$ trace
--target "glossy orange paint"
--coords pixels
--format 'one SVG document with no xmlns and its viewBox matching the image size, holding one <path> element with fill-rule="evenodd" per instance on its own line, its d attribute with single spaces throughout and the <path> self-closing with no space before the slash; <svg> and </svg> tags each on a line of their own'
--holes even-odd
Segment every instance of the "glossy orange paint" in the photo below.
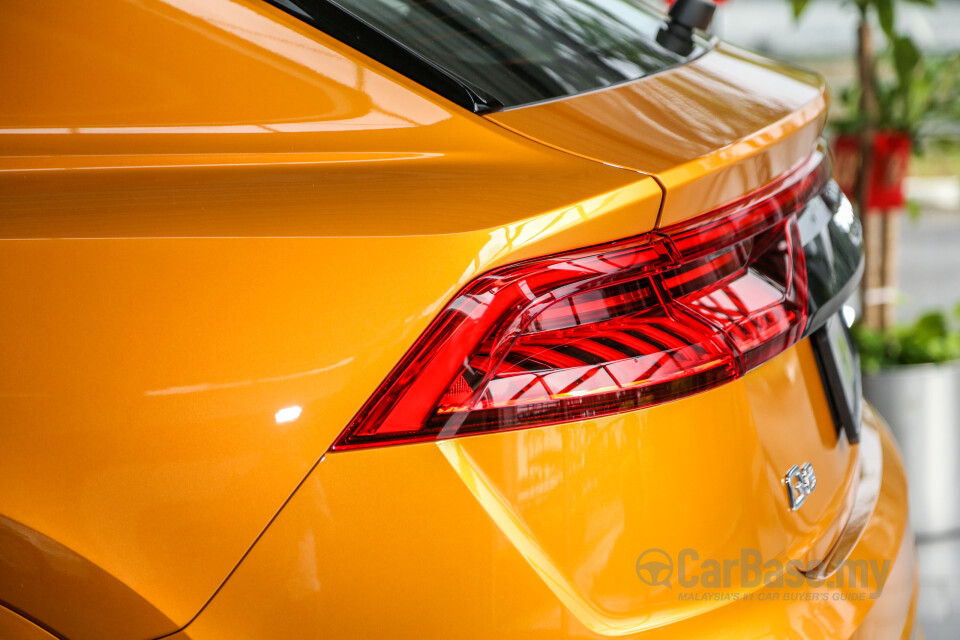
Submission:
<svg viewBox="0 0 960 640">
<path fill-rule="evenodd" d="M 664 227 L 700 215 L 766 184 L 796 165 L 816 145 L 826 119 L 827 89 L 821 77 L 723 44 L 688 65 L 611 89 L 491 115 L 490 120 L 549 145 L 588 158 L 656 176 L 667 191 L 660 222 Z"/>
<path fill-rule="evenodd" d="M 820 629 L 819 614 L 840 620 L 816 637 L 847 637 L 872 604 L 686 606 L 639 583 L 632 563 L 641 546 L 694 544 L 721 556 L 750 543 L 777 557 L 818 558 L 840 534 L 854 484 L 856 451 L 835 438 L 808 346 L 801 345 L 735 383 L 681 402 L 600 420 L 431 444 L 323 456 L 335 437 L 446 302 L 473 276 L 508 262 L 640 234 L 737 196 L 810 153 L 822 123 L 824 93 L 816 81 L 739 53 L 716 50 L 692 64 L 640 81 L 678 104 L 696 104 L 690 88 L 703 81 L 722 98 L 698 105 L 704 118 L 671 120 L 672 111 L 633 84 L 581 97 L 483 118 L 469 114 L 279 11 L 253 0 L 99 0 L 56 8 L 12 0 L 0 8 L 0 140 L 0 431 L 0 601 L 68 638 L 148 638 L 178 631 L 191 638 L 356 635 L 376 620 L 378 630 L 429 637 L 645 635 L 652 638 L 701 637 L 720 624 L 754 638 L 763 630 Z M 856 553 L 911 566 L 902 475 L 888 440 L 884 499 Z M 796 432 L 823 482 L 801 514 L 785 513 L 779 479 L 797 454 Z M 635 152 L 613 143 L 611 131 L 638 123 L 640 117 L 661 137 Z M 553 126 L 599 127 L 589 149 L 532 128 L 539 118 Z M 47 634 L 0 609 L 0 632 L 27 640 Z M 710 486 L 734 459 L 737 489 L 726 496 Z M 757 107 L 750 118 L 726 107 L 729 100 Z M 882 597 L 898 604 L 910 596 L 888 588 Z M 788 92 L 763 92 L 774 76 Z M 278 420 L 279 410 L 300 408 L 294 420 Z M 706 125 L 727 118 L 730 129 Z"/>
<path fill-rule="evenodd" d="M 56 637 L 53 636 L 31 622 L 4 607 L 0 606 L 0 636 L 6 640 L 51 640 Z"/>
<path fill-rule="evenodd" d="M 654 180 L 546 149 L 444 103 L 389 71 L 358 61 L 349 51 L 266 4 L 223 1 L 132 3 L 106 0 L 50 10 L 28 2 L 0 6 L 0 43 L 6 63 L 0 70 L 0 162 L 0 282 L 5 301 L 0 310 L 0 418 L 3 423 L 1 521 L 0 598 L 71 638 L 148 638 L 177 630 L 198 612 L 360 405 L 454 291 L 477 273 L 514 259 L 615 239 L 652 229 L 662 195 Z M 274 414 L 292 405 L 303 408 L 299 420 L 278 425 Z"/>
<path fill-rule="evenodd" d="M 652 639 L 727 637 L 754 639 L 774 637 L 848 638 L 867 616 L 881 588 L 896 633 L 908 624 L 906 607 L 915 588 L 912 536 L 904 525 L 905 480 L 898 452 L 881 420 L 867 409 L 866 427 L 881 438 L 884 472 L 881 493 L 869 525 L 849 561 L 890 560 L 889 572 L 854 585 L 829 582 L 746 587 L 734 581 L 725 589 L 648 586 L 639 579 L 634 564 L 645 549 L 662 548 L 673 556 L 685 546 L 699 552 L 701 560 L 738 558 L 743 547 L 776 553 L 788 539 L 796 541 L 786 554 L 802 558 L 835 511 L 830 492 L 810 495 L 815 510 L 796 521 L 780 502 L 779 472 L 784 462 L 812 455 L 824 469 L 824 487 L 835 480 L 852 448 L 835 438 L 822 391 L 810 385 L 817 374 L 808 343 L 804 343 L 732 384 L 677 403 L 583 423 L 576 429 L 563 425 L 442 442 L 326 456 L 215 599 L 176 640 L 214 640 L 239 637 L 405 637 L 415 628 L 418 637 L 443 637 L 454 629 L 457 638 L 548 638 L 624 636 Z M 754 402 L 773 391 L 785 393 L 794 415 L 786 415 L 778 403 Z M 741 594 L 739 600 L 681 599 L 680 593 L 704 596 Z M 736 483 L 731 491 L 711 480 L 722 477 Z M 812 420 L 822 428 L 801 436 Z M 791 446 L 784 432 L 796 433 L 800 439 Z M 767 430 L 770 423 L 782 424 L 783 432 Z"/>
</svg>

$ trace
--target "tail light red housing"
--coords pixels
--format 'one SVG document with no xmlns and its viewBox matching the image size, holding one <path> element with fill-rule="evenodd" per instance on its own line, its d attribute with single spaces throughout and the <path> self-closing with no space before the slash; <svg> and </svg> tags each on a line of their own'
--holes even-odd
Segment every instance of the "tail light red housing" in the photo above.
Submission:
<svg viewBox="0 0 960 640">
<path fill-rule="evenodd" d="M 473 279 L 443 310 L 348 425 L 334 445 L 333 450 L 400 444 L 582 420 L 646 407 L 699 393 L 735 379 L 799 341 L 806 323 L 806 269 L 796 220 L 804 205 L 824 187 L 829 173 L 824 157 L 818 154 L 765 188 L 688 223 L 617 242 L 504 266 Z"/>
</svg>

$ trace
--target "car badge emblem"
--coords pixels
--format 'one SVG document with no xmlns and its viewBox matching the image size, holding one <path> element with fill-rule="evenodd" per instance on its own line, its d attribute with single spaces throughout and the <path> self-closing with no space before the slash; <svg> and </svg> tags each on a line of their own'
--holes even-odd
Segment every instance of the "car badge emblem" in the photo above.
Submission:
<svg viewBox="0 0 960 640">
<path fill-rule="evenodd" d="M 791 511 L 796 511 L 803 505 L 806 499 L 812 492 L 816 486 L 817 479 L 812 464 L 808 462 L 800 466 L 793 466 L 786 474 L 784 480 L 787 492 L 789 507 Z"/>
</svg>

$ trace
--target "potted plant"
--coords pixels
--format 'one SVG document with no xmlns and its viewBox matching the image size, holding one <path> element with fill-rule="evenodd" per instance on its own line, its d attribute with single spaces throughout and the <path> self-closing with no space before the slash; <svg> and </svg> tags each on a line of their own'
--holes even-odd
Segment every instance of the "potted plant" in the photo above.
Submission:
<svg viewBox="0 0 960 640">
<path fill-rule="evenodd" d="M 864 396 L 886 418 L 899 442 L 905 459 L 909 482 L 913 525 L 919 536 L 937 536 L 960 531 L 960 501 L 956 500 L 955 487 L 960 486 L 960 305 L 952 316 L 939 312 L 926 314 L 911 324 L 882 331 L 871 329 L 861 324 L 854 326 L 853 333 L 861 354 Z"/>
<path fill-rule="evenodd" d="M 843 161 L 853 156 L 853 169 L 840 172 L 856 204 L 863 206 L 901 206 L 903 202 L 901 182 L 920 120 L 930 113 L 929 97 L 931 85 L 929 75 L 918 73 L 923 63 L 922 55 L 911 38 L 896 31 L 895 7 L 902 2 L 935 6 L 937 0 L 854 0 L 845 3 L 854 7 L 858 13 L 857 38 L 857 81 L 845 94 L 845 116 L 834 123 L 839 134 L 837 148 Z M 878 72 L 871 18 L 876 18 L 888 43 L 886 62 L 892 63 L 892 78 Z M 795 18 L 799 20 L 813 0 L 790 0 Z M 862 171 L 864 160 L 870 169 L 871 160 L 882 167 L 876 171 Z M 893 166 L 888 170 L 883 169 L 888 160 Z"/>
<path fill-rule="evenodd" d="M 904 195 L 903 183 L 908 171 L 911 153 L 922 151 L 922 143 L 926 138 L 937 137 L 937 127 L 960 118 L 960 54 L 933 58 L 924 57 L 909 38 L 893 34 L 887 51 L 878 59 L 879 69 L 874 87 L 877 107 L 872 149 L 871 173 L 867 182 L 866 210 L 889 210 L 909 206 Z M 836 179 L 848 194 L 855 194 L 860 136 L 867 126 L 864 113 L 858 106 L 862 99 L 862 90 L 858 83 L 840 92 L 840 116 L 832 120 L 831 125 L 836 134 L 833 145 Z"/>
<path fill-rule="evenodd" d="M 862 285 L 862 304 L 866 326 L 881 329 L 890 325 L 894 317 L 894 293 L 896 289 L 896 266 L 899 215 L 872 216 L 868 213 L 898 213 L 904 203 L 903 186 L 916 128 L 910 119 L 927 113 L 926 107 L 916 105 L 918 92 L 914 83 L 921 60 L 919 50 L 910 38 L 895 30 L 895 9 L 902 2 L 934 5 L 937 0 L 852 0 L 847 3 L 858 11 L 857 42 L 857 81 L 847 94 L 848 108 L 834 150 L 837 180 L 853 201 L 864 228 L 867 267 Z M 886 37 L 893 68 L 892 78 L 888 79 L 879 74 L 871 21 L 875 17 Z M 799 19 L 812 0 L 791 0 L 795 18 Z"/>
</svg>

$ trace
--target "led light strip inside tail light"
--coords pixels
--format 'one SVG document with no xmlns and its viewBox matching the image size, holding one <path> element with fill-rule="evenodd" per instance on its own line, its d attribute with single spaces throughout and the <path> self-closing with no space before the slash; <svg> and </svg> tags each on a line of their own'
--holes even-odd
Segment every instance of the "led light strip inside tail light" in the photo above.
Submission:
<svg viewBox="0 0 960 640">
<path fill-rule="evenodd" d="M 341 434 L 333 450 L 399 444 L 581 420 L 646 407 L 699 393 L 734 379 L 785 350 L 801 337 L 806 321 L 806 270 L 796 219 L 806 203 L 823 189 L 829 174 L 826 158 L 818 152 L 801 166 L 754 193 L 687 223 L 622 241 L 508 265 L 475 278 L 444 309 Z"/>
</svg>

